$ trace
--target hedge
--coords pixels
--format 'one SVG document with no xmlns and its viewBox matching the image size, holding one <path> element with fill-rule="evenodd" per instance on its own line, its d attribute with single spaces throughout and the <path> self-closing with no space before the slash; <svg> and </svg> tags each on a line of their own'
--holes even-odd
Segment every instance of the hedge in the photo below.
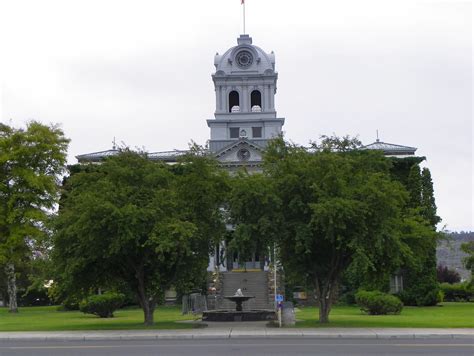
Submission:
<svg viewBox="0 0 474 356">
<path fill-rule="evenodd" d="M 113 317 L 113 312 L 118 309 L 123 305 L 125 298 L 123 294 L 112 292 L 107 292 L 100 295 L 92 295 L 87 298 L 80 303 L 79 308 L 83 313 L 93 314 L 98 316 L 102 318 L 108 318 Z"/>
<path fill-rule="evenodd" d="M 457 283 L 453 284 L 445 283 L 440 284 L 440 287 L 444 294 L 444 301 L 455 302 L 460 302 L 465 301 L 465 302 L 474 300 L 474 286 L 470 283 L 466 282 L 464 283 Z"/>
<path fill-rule="evenodd" d="M 367 291 L 361 290 L 356 293 L 356 302 L 361 308 L 361 310 L 371 315 L 399 314 L 403 308 L 403 304 L 400 299 L 395 296 L 378 291 Z"/>
</svg>

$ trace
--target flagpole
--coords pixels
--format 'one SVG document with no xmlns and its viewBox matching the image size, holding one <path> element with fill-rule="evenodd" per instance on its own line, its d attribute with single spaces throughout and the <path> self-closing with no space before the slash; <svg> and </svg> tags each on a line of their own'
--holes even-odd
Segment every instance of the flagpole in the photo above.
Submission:
<svg viewBox="0 0 474 356">
<path fill-rule="evenodd" d="M 245 28 L 246 27 L 245 20 L 245 1 L 242 1 L 243 7 L 243 34 L 245 34 L 246 33 Z"/>
</svg>

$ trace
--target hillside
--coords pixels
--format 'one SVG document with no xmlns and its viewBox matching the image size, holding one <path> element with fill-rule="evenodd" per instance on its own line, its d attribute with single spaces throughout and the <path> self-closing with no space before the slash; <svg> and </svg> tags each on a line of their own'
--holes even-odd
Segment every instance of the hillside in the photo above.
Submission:
<svg viewBox="0 0 474 356">
<path fill-rule="evenodd" d="M 470 271 L 466 270 L 463 265 L 462 260 L 466 255 L 460 248 L 461 244 L 470 241 L 474 241 L 474 232 L 452 232 L 447 234 L 447 239 L 443 240 L 438 243 L 437 252 L 437 264 L 440 265 L 446 266 L 450 269 L 455 270 L 460 274 L 462 280 L 469 280 L 471 275 Z"/>
</svg>

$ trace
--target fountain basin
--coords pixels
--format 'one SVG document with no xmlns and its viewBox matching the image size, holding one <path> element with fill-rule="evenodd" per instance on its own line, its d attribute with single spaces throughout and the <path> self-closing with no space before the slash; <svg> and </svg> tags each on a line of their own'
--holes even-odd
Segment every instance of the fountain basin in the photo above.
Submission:
<svg viewBox="0 0 474 356">
<path fill-rule="evenodd" d="M 224 296 L 224 298 L 233 302 L 236 303 L 236 311 L 241 311 L 243 310 L 242 303 L 247 301 L 250 299 L 254 298 L 254 296 L 247 296 L 239 295 L 235 295 L 233 296 Z"/>
<path fill-rule="evenodd" d="M 224 310 L 204 311 L 202 317 L 202 321 L 225 321 L 229 322 L 238 321 L 270 321 L 276 319 L 276 314 L 274 310 L 260 309 L 262 310 L 246 310 L 242 311 L 230 310 Z"/>
</svg>

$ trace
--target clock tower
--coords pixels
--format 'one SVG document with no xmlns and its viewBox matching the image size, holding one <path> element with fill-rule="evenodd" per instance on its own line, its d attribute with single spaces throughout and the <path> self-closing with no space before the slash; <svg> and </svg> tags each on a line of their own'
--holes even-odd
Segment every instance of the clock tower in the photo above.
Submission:
<svg viewBox="0 0 474 356">
<path fill-rule="evenodd" d="M 252 38 L 244 34 L 237 39 L 237 45 L 229 49 L 222 55 L 216 54 L 214 61 L 216 71 L 212 76 L 215 88 L 216 100 L 215 118 L 206 121 L 210 129 L 209 149 L 223 165 L 234 166 L 257 164 L 261 161 L 261 154 L 269 140 L 281 134 L 285 118 L 278 118 L 275 109 L 275 100 L 276 86 L 278 74 L 275 70 L 275 57 L 273 52 L 269 53 L 252 44 Z"/>
</svg>

